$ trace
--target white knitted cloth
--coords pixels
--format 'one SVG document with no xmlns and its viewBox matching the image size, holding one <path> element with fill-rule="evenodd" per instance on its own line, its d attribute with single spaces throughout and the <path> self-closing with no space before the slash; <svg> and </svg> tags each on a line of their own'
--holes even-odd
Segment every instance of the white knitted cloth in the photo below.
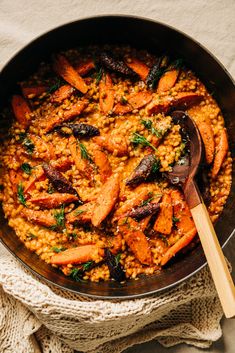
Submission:
<svg viewBox="0 0 235 353">
<path fill-rule="evenodd" d="M 220 320 L 223 314 L 208 269 L 205 268 L 188 281 L 173 289 L 155 296 L 122 302 L 93 300 L 63 291 L 44 283 L 23 268 L 0 244 L 0 291 L 0 353 L 74 353 L 74 349 L 91 353 L 117 353 L 135 344 L 155 339 L 165 346 L 171 346 L 181 342 L 205 348 L 221 336 Z M 34 37 L 56 26 L 82 17 L 105 13 L 123 13 L 144 16 L 168 23 L 184 31 L 205 45 L 224 63 L 231 73 L 235 75 L 235 24 L 234 20 L 235 4 L 234 0 L 198 0 L 190 3 L 186 0 L 135 0 L 135 2 L 127 0 L 59 0 L 44 0 L 43 2 L 35 0 L 20 0 L 14 1 L 0 0 L 0 46 L 1 50 L 0 67 L 18 50 Z M 227 254 L 230 260 L 234 259 L 235 238 L 230 244 Z"/>
</svg>

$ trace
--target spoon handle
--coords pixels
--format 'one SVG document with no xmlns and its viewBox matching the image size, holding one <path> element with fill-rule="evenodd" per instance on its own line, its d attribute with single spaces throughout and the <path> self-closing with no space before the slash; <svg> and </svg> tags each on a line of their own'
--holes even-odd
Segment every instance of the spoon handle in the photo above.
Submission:
<svg viewBox="0 0 235 353">
<path fill-rule="evenodd" d="M 212 223 L 205 205 L 204 205 L 203 201 L 191 209 L 192 216 L 195 223 L 204 252 L 208 263 L 215 286 L 225 315 L 228 319 L 235 316 L 235 289 L 232 278 L 230 273 L 217 237 Z"/>
</svg>

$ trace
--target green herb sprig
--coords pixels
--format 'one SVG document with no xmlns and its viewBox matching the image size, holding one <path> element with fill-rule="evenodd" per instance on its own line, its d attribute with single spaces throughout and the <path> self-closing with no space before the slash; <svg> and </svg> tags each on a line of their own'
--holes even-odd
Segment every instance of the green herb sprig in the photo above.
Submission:
<svg viewBox="0 0 235 353">
<path fill-rule="evenodd" d="M 50 249 L 53 251 L 57 253 L 59 253 L 66 250 L 68 248 L 66 248 L 62 246 L 60 247 L 54 246 Z"/>
<path fill-rule="evenodd" d="M 51 227 L 52 230 L 64 230 L 65 228 L 65 214 L 64 205 L 62 205 L 60 210 L 55 212 L 54 215 L 54 219 L 55 217 L 56 224 Z"/>
<path fill-rule="evenodd" d="M 83 143 L 79 142 L 79 146 L 81 153 L 81 158 L 84 159 L 88 160 L 89 162 L 93 163 L 93 161 L 91 157 L 91 156 L 87 150 L 87 149 Z"/>
<path fill-rule="evenodd" d="M 20 183 L 17 187 L 17 196 L 19 201 L 22 205 L 26 206 L 26 199 L 24 195 L 24 189 L 22 183 Z"/>
<path fill-rule="evenodd" d="M 131 141 L 134 145 L 142 145 L 143 147 L 147 147 L 147 146 L 152 148 L 153 149 L 157 152 L 158 152 L 157 148 L 150 143 L 144 136 L 139 134 L 135 132 L 133 135 L 133 137 Z"/>
<path fill-rule="evenodd" d="M 157 138 L 161 138 L 164 134 L 164 131 L 162 130 L 157 130 L 157 129 L 153 127 L 153 124 L 151 120 L 143 120 L 145 119 L 141 120 L 141 125 L 142 123 L 145 127 L 146 128 L 151 132 L 151 134 L 155 135 Z"/>
<path fill-rule="evenodd" d="M 21 169 L 24 170 L 22 171 L 29 175 L 31 175 L 32 169 L 32 168 L 29 163 L 24 163 L 21 165 Z"/>
</svg>

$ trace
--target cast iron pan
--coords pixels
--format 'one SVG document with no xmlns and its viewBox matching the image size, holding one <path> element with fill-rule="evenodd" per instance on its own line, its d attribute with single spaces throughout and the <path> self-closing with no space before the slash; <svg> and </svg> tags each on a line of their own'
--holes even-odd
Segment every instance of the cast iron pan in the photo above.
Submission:
<svg viewBox="0 0 235 353">
<path fill-rule="evenodd" d="M 70 23 L 55 29 L 37 38 L 18 53 L 7 63 L 0 75 L 0 102 L 5 104 L 9 100 L 9 96 L 18 90 L 17 82 L 25 78 L 36 70 L 39 63 L 44 60 L 48 60 L 53 52 L 77 46 L 84 46 L 90 44 L 128 44 L 134 47 L 148 50 L 156 54 L 167 52 L 174 57 L 181 57 L 191 69 L 195 71 L 210 92 L 212 92 L 223 112 L 229 137 L 230 149 L 233 153 L 235 149 L 235 87 L 231 77 L 217 59 L 198 43 L 183 33 L 163 24 L 145 19 L 127 16 L 99 16 Z M 45 263 L 35 254 L 26 249 L 15 234 L 13 230 L 9 228 L 1 210 L 0 219 L 1 239 L 3 243 L 26 267 L 39 276 L 52 283 L 65 289 L 95 298 L 117 298 L 121 299 L 138 297 L 149 294 L 156 293 L 176 285 L 193 275 L 205 265 L 206 261 L 200 245 L 187 254 L 178 257 L 167 267 L 158 274 L 148 277 L 143 277 L 138 280 L 131 280 L 124 284 L 119 284 L 115 282 L 88 283 L 84 282 L 78 283 L 66 277 L 60 272 Z M 231 237 L 235 228 L 235 220 L 233 208 L 235 197 L 235 179 L 233 170 L 233 181 L 230 195 L 223 213 L 216 225 L 216 231 L 223 247 Z"/>
</svg>

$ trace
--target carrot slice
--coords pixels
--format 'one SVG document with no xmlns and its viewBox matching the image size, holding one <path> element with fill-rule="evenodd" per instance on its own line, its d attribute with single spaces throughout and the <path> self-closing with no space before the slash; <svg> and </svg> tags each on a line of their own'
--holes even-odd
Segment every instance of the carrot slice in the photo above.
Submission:
<svg viewBox="0 0 235 353">
<path fill-rule="evenodd" d="M 12 98 L 11 102 L 13 111 L 16 119 L 21 125 L 24 129 L 28 127 L 30 123 L 30 118 L 29 114 L 31 113 L 31 110 L 27 102 L 26 101 L 22 96 L 18 95 L 14 95 Z"/>
<path fill-rule="evenodd" d="M 76 138 L 72 135 L 69 137 L 68 144 L 71 154 L 72 159 L 77 169 L 80 173 L 80 174 L 85 176 L 89 178 L 90 180 L 92 177 L 92 173 L 93 171 L 91 166 L 88 160 L 83 158 L 82 159 L 81 151 L 77 143 Z"/>
<path fill-rule="evenodd" d="M 75 70 L 80 74 L 78 75 L 84 76 L 90 72 L 91 70 L 95 68 L 95 64 L 93 60 L 92 59 L 88 59 L 88 60 L 82 63 L 81 63 L 75 67 Z"/>
<path fill-rule="evenodd" d="M 138 74 L 142 80 L 145 80 L 147 77 L 150 69 L 149 68 L 146 64 L 136 58 L 132 57 L 130 62 L 126 61 L 127 66 L 131 68 L 134 72 Z"/>
<path fill-rule="evenodd" d="M 101 112 L 102 112 L 107 115 L 107 114 L 111 113 L 113 108 L 114 102 L 114 91 L 111 77 L 110 76 L 107 72 L 106 74 L 103 74 L 102 78 L 99 84 L 99 103 Z"/>
<path fill-rule="evenodd" d="M 93 141 L 99 145 L 99 146 L 104 148 L 105 149 L 109 152 L 117 154 L 115 155 L 117 156 L 123 156 L 128 155 L 129 151 L 128 152 L 128 147 L 126 139 L 122 135 L 114 134 L 105 134 L 107 135 L 99 136 L 93 138 Z"/>
<path fill-rule="evenodd" d="M 98 246 L 94 245 L 85 245 L 77 247 L 68 249 L 60 253 L 54 254 L 51 258 L 51 263 L 53 264 L 60 265 L 75 264 L 79 264 L 84 263 L 88 261 L 94 261 L 98 258 L 99 254 L 99 250 Z"/>
<path fill-rule="evenodd" d="M 127 102 L 127 104 L 123 104 L 119 103 L 116 104 L 113 110 L 113 113 L 120 115 L 123 115 L 127 113 L 132 111 L 132 110 L 141 108 L 149 103 L 152 99 L 152 95 L 151 93 L 147 91 L 145 91 L 141 92 L 135 93 L 128 97 Z"/>
<path fill-rule="evenodd" d="M 11 169 L 9 172 L 9 178 L 11 183 L 12 189 L 15 195 L 17 192 L 17 187 L 22 181 L 22 173 L 19 171 L 16 172 L 15 170 Z"/>
<path fill-rule="evenodd" d="M 73 94 L 74 90 L 74 89 L 71 85 L 67 84 L 65 85 L 63 85 L 56 90 L 51 96 L 51 101 L 56 103 L 60 103 L 64 100 L 68 98 Z"/>
<path fill-rule="evenodd" d="M 205 148 L 205 150 L 206 160 L 208 164 L 211 164 L 213 160 L 214 156 L 215 149 L 214 136 L 213 131 L 209 123 L 205 121 L 201 121 L 197 123 L 197 126 L 201 135 Z"/>
<path fill-rule="evenodd" d="M 97 145 L 97 148 L 95 148 L 92 155 L 93 155 L 94 162 L 98 168 L 102 182 L 105 182 L 112 173 L 112 169 L 107 156 L 102 150 L 101 151 Z"/>
<path fill-rule="evenodd" d="M 94 202 L 89 202 L 85 204 L 76 208 L 76 209 L 71 212 L 67 214 L 66 219 L 69 224 L 77 223 L 82 224 L 90 222 L 94 207 Z"/>
<path fill-rule="evenodd" d="M 125 219 L 121 219 L 119 222 L 119 231 L 123 237 L 126 242 L 128 246 L 134 254 L 137 259 L 142 263 L 148 265 L 152 264 L 152 259 L 151 252 L 148 241 L 145 235 L 142 231 L 138 222 L 137 222 L 131 218 L 127 218 Z"/>
<path fill-rule="evenodd" d="M 78 90 L 85 94 L 87 92 L 88 88 L 85 82 L 75 69 L 73 68 L 69 62 L 64 56 L 60 55 L 58 55 L 55 60 L 54 63 L 53 67 L 56 73 L 60 76 L 67 82 Z"/>
<path fill-rule="evenodd" d="M 35 184 L 37 181 L 41 181 L 46 179 L 46 177 L 43 169 L 41 167 L 36 173 L 36 175 L 33 175 L 26 184 L 24 190 L 25 193 L 27 193 L 31 191 L 35 186 Z"/>
<path fill-rule="evenodd" d="M 103 220 L 105 219 L 112 210 L 115 204 L 119 194 L 120 185 L 119 184 L 119 177 L 116 173 L 114 175 L 110 177 L 102 187 L 95 203 L 95 205 L 91 219 L 92 224 L 96 227 L 100 225 Z"/>
<path fill-rule="evenodd" d="M 212 177 L 215 178 L 219 172 L 219 171 L 226 156 L 229 148 L 226 130 L 224 128 L 221 133 L 218 145 L 216 148 L 216 150 L 213 167 L 212 170 Z"/>
<path fill-rule="evenodd" d="M 161 260 L 161 265 L 163 266 L 182 249 L 188 245 L 193 239 L 197 233 L 196 228 L 192 229 L 183 235 L 174 245 L 169 248 L 163 256 Z"/>
<path fill-rule="evenodd" d="M 57 161 L 52 161 L 51 163 L 52 167 L 53 167 L 59 171 L 63 171 L 62 172 L 66 171 L 71 167 L 72 163 L 71 159 L 69 158 L 64 158 L 64 159 Z"/>
<path fill-rule="evenodd" d="M 56 126 L 61 124 L 62 123 L 70 120 L 81 114 L 82 112 L 86 107 L 88 103 L 85 99 L 84 101 L 77 102 L 77 103 L 71 106 L 70 107 L 68 110 L 64 110 L 61 115 L 50 115 L 45 119 L 43 121 L 44 132 L 47 133 L 49 132 L 56 127 Z"/>
<path fill-rule="evenodd" d="M 193 229 L 196 229 L 195 226 L 190 210 L 180 191 L 176 190 L 172 190 L 171 194 L 174 216 L 178 221 L 176 222 L 176 226 L 180 234 L 184 235 L 184 234 L 189 232 Z"/>
<path fill-rule="evenodd" d="M 51 227 L 56 225 L 56 221 L 54 217 L 50 212 L 44 211 L 36 211 L 31 209 L 25 208 L 21 210 L 19 215 L 29 221 L 39 225 L 47 227 Z"/>
<path fill-rule="evenodd" d="M 144 231 L 147 227 L 152 216 L 153 215 L 150 215 L 146 217 L 139 222 L 140 227 L 143 232 L 144 232 Z"/>
<path fill-rule="evenodd" d="M 119 233 L 113 237 L 112 238 L 109 242 L 109 247 L 110 249 L 113 254 L 117 254 L 118 252 L 122 250 L 123 239 L 120 233 Z"/>
<path fill-rule="evenodd" d="M 171 201 L 171 196 L 168 194 L 164 194 L 160 206 L 160 211 L 155 222 L 154 226 L 154 230 L 160 233 L 169 235 L 171 232 L 173 223 L 172 219 L 173 215 L 173 209 Z"/>
<path fill-rule="evenodd" d="M 40 207 L 49 209 L 56 208 L 64 204 L 66 204 L 74 202 L 78 200 L 78 197 L 74 195 L 65 193 L 55 193 L 51 194 L 41 194 L 40 196 L 29 199 L 29 203 L 30 202 Z"/>
<path fill-rule="evenodd" d="M 48 88 L 48 87 L 40 85 L 40 86 L 25 87 L 21 87 L 22 93 L 25 98 L 27 98 L 32 99 L 32 98 L 41 96 L 43 93 L 47 92 Z"/>
<path fill-rule="evenodd" d="M 157 92 L 160 93 L 170 90 L 175 84 L 178 78 L 180 70 L 178 69 L 174 69 L 172 70 L 166 71 L 161 77 L 158 83 Z"/>
</svg>

